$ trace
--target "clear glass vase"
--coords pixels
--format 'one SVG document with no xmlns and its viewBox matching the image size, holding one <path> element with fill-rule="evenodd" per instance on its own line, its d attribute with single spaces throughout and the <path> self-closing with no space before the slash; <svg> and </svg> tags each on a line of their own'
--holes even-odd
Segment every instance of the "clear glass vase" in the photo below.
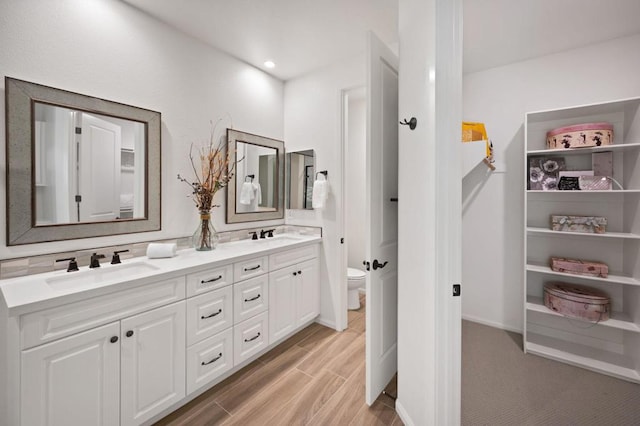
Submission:
<svg viewBox="0 0 640 426">
<path fill-rule="evenodd" d="M 210 212 L 200 212 L 200 222 L 192 237 L 192 244 L 195 249 L 199 251 L 206 251 L 214 249 L 217 245 L 219 238 L 212 221 Z"/>
</svg>

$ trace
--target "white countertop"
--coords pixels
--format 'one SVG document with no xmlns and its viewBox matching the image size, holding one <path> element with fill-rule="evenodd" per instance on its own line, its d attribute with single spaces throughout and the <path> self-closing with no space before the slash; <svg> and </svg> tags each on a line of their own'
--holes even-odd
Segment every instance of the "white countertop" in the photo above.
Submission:
<svg viewBox="0 0 640 426">
<path fill-rule="evenodd" d="M 92 270 L 85 266 L 79 272 L 68 272 L 64 270 L 9 279 L 0 281 L 0 291 L 3 298 L 3 309 L 8 309 L 8 316 L 16 316 L 35 311 L 111 293 L 135 286 L 147 284 L 157 281 L 172 278 L 216 266 L 261 256 L 284 250 L 321 242 L 321 237 L 293 234 L 280 234 L 273 238 L 255 241 L 248 240 L 219 244 L 214 250 L 201 252 L 191 249 L 181 250 L 173 258 L 151 259 L 145 256 L 124 260 L 122 264 L 112 265 L 107 262 L 99 268 Z M 113 278 L 95 281 L 94 277 L 101 273 L 108 275 L 118 268 L 133 271 L 130 276 L 117 277 L 115 273 Z M 81 275 L 87 278 L 86 283 L 69 286 L 52 286 L 50 282 L 64 283 L 64 277 L 69 277 L 78 282 Z M 136 270 L 135 263 L 144 266 Z"/>
</svg>

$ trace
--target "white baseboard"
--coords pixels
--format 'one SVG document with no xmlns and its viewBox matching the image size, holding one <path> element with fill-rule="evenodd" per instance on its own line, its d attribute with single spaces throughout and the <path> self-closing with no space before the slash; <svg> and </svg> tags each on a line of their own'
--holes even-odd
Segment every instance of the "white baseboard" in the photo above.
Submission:
<svg viewBox="0 0 640 426">
<path fill-rule="evenodd" d="M 403 407 L 398 397 L 395 402 L 395 408 L 398 415 L 404 424 L 404 425 L 409 426 L 414 426 L 415 423 L 412 420 L 406 411 Z"/>
<path fill-rule="evenodd" d="M 322 325 L 333 329 L 337 331 L 342 331 L 338 329 L 335 322 L 333 321 L 329 321 L 321 317 L 318 317 L 315 322 L 316 322 Z"/>
<path fill-rule="evenodd" d="M 468 315 L 462 315 L 462 319 L 488 326 L 500 329 L 517 333 L 522 334 L 523 330 L 500 323 L 492 321 L 488 321 L 484 319 Z"/>
</svg>

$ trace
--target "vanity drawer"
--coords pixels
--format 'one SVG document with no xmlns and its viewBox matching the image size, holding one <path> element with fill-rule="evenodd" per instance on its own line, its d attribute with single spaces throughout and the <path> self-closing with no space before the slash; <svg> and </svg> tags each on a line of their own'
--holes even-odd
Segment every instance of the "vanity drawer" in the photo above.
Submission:
<svg viewBox="0 0 640 426">
<path fill-rule="evenodd" d="M 233 286 L 228 286 L 221 289 L 213 291 L 191 298 L 187 299 L 187 345 L 191 345 L 205 338 L 212 336 L 233 325 Z"/>
<path fill-rule="evenodd" d="M 188 347 L 187 352 L 187 364 L 186 369 L 187 395 L 206 385 L 225 372 L 231 369 L 234 365 L 233 348 L 233 329 L 230 328 L 222 332 L 206 339 L 192 346 Z"/>
<path fill-rule="evenodd" d="M 269 270 L 273 271 L 279 269 L 307 260 L 318 257 L 318 243 L 305 246 L 272 254 L 269 257 Z"/>
<path fill-rule="evenodd" d="M 25 349 L 80 332 L 154 308 L 185 299 L 185 276 L 174 278 L 86 300 L 76 302 L 28 314 L 21 316 L 21 349 Z"/>
<path fill-rule="evenodd" d="M 187 297 L 190 297 L 223 287 L 233 283 L 233 265 L 229 264 L 199 272 L 193 273 L 187 275 L 186 292 Z"/>
<path fill-rule="evenodd" d="M 234 276 L 235 282 L 237 282 L 260 275 L 268 272 L 268 256 L 259 257 L 250 259 L 240 262 L 234 263 Z"/>
<path fill-rule="evenodd" d="M 268 333 L 268 312 L 265 312 L 234 326 L 234 362 L 236 366 L 267 347 L 269 342 Z"/>
<path fill-rule="evenodd" d="M 233 288 L 234 310 L 234 323 L 237 324 L 258 314 L 268 309 L 268 275 L 264 275 L 243 282 L 234 284 Z"/>
</svg>

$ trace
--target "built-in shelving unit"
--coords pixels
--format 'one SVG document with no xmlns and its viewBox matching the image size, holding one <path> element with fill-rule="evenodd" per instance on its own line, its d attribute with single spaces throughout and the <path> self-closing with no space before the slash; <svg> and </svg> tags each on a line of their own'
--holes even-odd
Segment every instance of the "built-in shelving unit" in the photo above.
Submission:
<svg viewBox="0 0 640 426">
<path fill-rule="evenodd" d="M 634 382 L 640 383 L 640 98 L 529 113 L 525 116 L 524 253 L 524 323 L 523 344 L 525 352 L 539 355 Z M 605 191 L 544 191 L 528 189 L 529 160 L 533 157 L 564 157 L 567 170 L 591 170 L 591 155 L 598 152 L 611 152 L 613 160 L 613 177 L 624 188 Z M 612 312 L 608 320 L 594 323 L 568 318 L 547 308 L 543 302 L 543 290 L 545 283 L 558 281 L 583 285 L 599 289 L 610 295 Z M 614 128 L 614 145 L 574 149 L 545 149 L 547 131 L 564 126 L 589 122 L 610 122 Z M 606 234 L 597 234 L 557 231 L 551 230 L 550 217 L 555 214 L 590 216 L 605 216 L 608 222 Z M 556 272 L 550 268 L 549 261 L 552 256 L 600 261 L 609 265 L 609 274 L 607 278 L 585 276 Z"/>
</svg>

